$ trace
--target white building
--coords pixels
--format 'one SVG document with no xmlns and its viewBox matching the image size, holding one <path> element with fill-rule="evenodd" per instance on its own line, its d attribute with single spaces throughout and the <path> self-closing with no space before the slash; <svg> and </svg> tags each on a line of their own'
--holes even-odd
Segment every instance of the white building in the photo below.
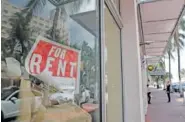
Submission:
<svg viewBox="0 0 185 122">
<path fill-rule="evenodd" d="M 5 38 L 7 38 L 12 27 L 11 27 L 9 19 L 17 12 L 21 12 L 22 8 L 16 6 L 6 0 L 3 0 L 2 3 L 2 30 L 1 32 L 2 36 L 0 37 Z M 38 16 L 33 16 L 33 17 L 30 23 L 31 31 L 32 29 L 31 36 L 32 34 L 31 39 L 34 40 L 36 39 L 38 35 L 44 35 L 46 32 L 47 31 L 52 28 L 53 22 L 53 20 L 54 14 L 52 18 L 51 16 L 50 19 L 46 19 Z M 61 41 L 68 41 L 68 34 L 65 30 L 65 25 L 62 20 L 61 22 L 58 22 L 58 24 L 57 28 L 60 32 Z"/>
</svg>

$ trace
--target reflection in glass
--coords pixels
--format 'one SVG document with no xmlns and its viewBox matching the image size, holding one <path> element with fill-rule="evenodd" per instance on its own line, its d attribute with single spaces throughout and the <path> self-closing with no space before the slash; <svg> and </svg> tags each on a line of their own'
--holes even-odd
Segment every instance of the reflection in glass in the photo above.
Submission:
<svg viewBox="0 0 185 122">
<path fill-rule="evenodd" d="M 2 110 L 3 114 L 3 119 L 7 119 L 12 117 L 19 116 L 17 121 L 26 120 L 37 122 L 44 121 L 57 121 L 92 122 L 100 122 L 99 105 L 99 85 L 100 79 L 99 66 L 99 51 L 98 28 L 97 17 L 96 0 L 21 0 L 2 0 L 2 34 L 1 38 L 2 47 L 1 54 L 3 67 L 2 68 L 2 87 L 5 88 L 12 86 L 21 89 L 20 94 L 18 99 L 11 100 L 17 104 L 13 105 L 11 101 L 6 101 L 5 97 L 11 97 L 11 88 L 7 89 L 3 91 L 3 101 L 1 105 L 4 106 Z M 49 40 L 49 43 L 56 42 L 55 44 L 68 49 L 80 52 L 78 66 L 76 66 L 78 73 L 78 78 L 75 79 L 71 78 L 75 83 L 71 83 L 75 88 L 64 89 L 65 86 L 57 86 L 57 88 L 53 85 L 52 84 L 54 81 L 53 77 L 34 75 L 29 72 L 25 66 L 31 62 L 27 62 L 30 52 L 34 47 L 38 38 Z M 36 51 L 46 53 L 48 47 L 45 45 L 40 45 L 40 49 Z M 81 85 L 78 89 L 78 93 L 75 92 L 76 87 L 74 84 L 77 82 Z M 51 83 L 46 83 L 43 77 L 48 77 Z M 35 90 L 42 94 L 41 96 L 34 93 L 31 89 Z M 59 64 L 50 63 L 49 66 L 57 68 L 55 67 Z M 47 62 L 49 60 L 47 56 L 41 59 Z M 59 111 L 58 113 L 52 113 L 53 109 Z M 73 57 L 72 52 L 71 55 L 66 55 L 72 59 Z M 45 65 L 44 63 L 40 63 L 39 66 Z M 22 92 L 22 89 L 27 89 L 26 91 Z M 65 80 L 56 82 L 65 82 Z M 35 62 L 39 61 L 38 57 Z M 53 57 L 54 61 L 57 58 Z"/>
</svg>

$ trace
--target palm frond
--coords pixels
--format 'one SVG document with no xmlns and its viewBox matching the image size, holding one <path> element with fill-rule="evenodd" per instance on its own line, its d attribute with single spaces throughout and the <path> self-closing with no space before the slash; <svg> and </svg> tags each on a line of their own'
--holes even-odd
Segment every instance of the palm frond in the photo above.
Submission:
<svg viewBox="0 0 185 122">
<path fill-rule="evenodd" d="M 185 20 L 183 19 L 182 18 L 179 25 L 180 27 L 180 29 L 185 30 Z"/>
<path fill-rule="evenodd" d="M 184 41 L 185 39 L 183 38 L 179 38 L 179 44 L 181 48 L 182 46 L 182 49 L 185 45 Z"/>
<path fill-rule="evenodd" d="M 163 69 L 165 69 L 165 63 L 162 61 L 159 62 L 159 67 Z"/>
<path fill-rule="evenodd" d="M 172 60 L 175 60 L 175 58 L 173 54 L 171 53 L 173 52 L 170 52 L 170 56 Z"/>
<path fill-rule="evenodd" d="M 184 40 L 185 38 L 185 34 L 179 33 L 179 37 L 183 38 Z"/>
<path fill-rule="evenodd" d="M 176 48 L 182 49 L 185 45 L 183 40 L 185 39 L 185 35 L 181 33 L 179 33 L 179 29 L 176 29 L 174 36 L 174 44 L 172 45 L 175 51 Z"/>
<path fill-rule="evenodd" d="M 8 41 L 13 43 L 13 45 L 11 47 L 12 51 L 12 55 L 10 55 L 14 57 L 21 63 L 22 63 L 21 61 L 22 55 L 23 57 L 27 55 L 30 45 L 29 41 L 30 33 L 31 32 L 30 29 L 29 24 L 26 17 L 21 13 L 16 13 L 10 18 L 9 22 L 10 20 L 10 26 L 11 24 L 12 28 L 10 32 L 9 39 L 11 41 Z"/>
<path fill-rule="evenodd" d="M 60 8 L 60 15 L 62 20 L 65 21 L 66 21 L 67 17 L 67 13 L 65 7 L 63 6 L 61 7 Z"/>
<path fill-rule="evenodd" d="M 26 12 L 31 14 L 32 15 L 34 14 L 32 13 L 37 13 L 41 11 L 44 7 L 46 4 L 46 0 L 29 0 L 29 1 L 26 5 L 24 10 L 22 11 L 26 11 Z"/>
<path fill-rule="evenodd" d="M 173 54 L 171 53 L 173 52 L 172 43 L 169 43 L 168 46 L 167 51 L 170 56 L 172 60 L 175 60 L 175 58 Z"/>
</svg>

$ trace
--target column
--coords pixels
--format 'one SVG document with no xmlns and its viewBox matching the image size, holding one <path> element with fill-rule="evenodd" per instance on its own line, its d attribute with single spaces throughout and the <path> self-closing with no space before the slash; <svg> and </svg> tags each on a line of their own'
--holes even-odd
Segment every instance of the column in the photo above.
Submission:
<svg viewBox="0 0 185 122">
<path fill-rule="evenodd" d="M 143 102 L 142 91 L 142 87 L 141 66 L 140 56 L 139 37 L 138 27 L 137 8 L 137 4 L 136 0 L 121 0 L 121 14 L 123 22 L 122 39 L 122 49 L 123 63 L 123 67 L 124 93 L 124 122 L 144 122 Z"/>
</svg>

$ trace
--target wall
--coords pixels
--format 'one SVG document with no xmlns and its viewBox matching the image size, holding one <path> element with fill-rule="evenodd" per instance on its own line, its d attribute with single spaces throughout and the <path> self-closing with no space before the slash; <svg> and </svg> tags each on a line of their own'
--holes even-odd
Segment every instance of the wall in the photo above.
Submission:
<svg viewBox="0 0 185 122">
<path fill-rule="evenodd" d="M 137 5 L 136 0 L 121 0 L 121 14 L 123 22 L 122 39 L 123 66 L 123 70 L 124 90 L 124 117 L 125 121 L 123 122 L 144 122 L 143 98 L 142 83 L 141 67 L 140 54 L 139 39 L 138 26 L 137 9 Z"/>
</svg>

